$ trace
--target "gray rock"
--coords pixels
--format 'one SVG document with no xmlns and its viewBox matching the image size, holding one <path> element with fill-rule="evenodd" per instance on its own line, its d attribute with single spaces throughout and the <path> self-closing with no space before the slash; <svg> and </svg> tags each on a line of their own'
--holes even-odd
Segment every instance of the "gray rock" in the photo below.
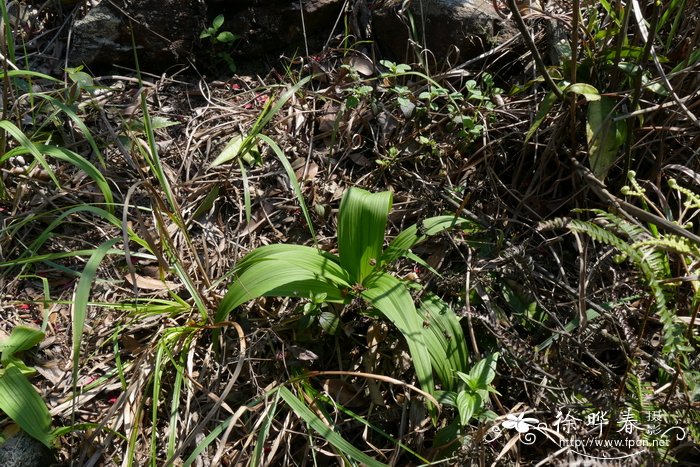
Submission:
<svg viewBox="0 0 700 467">
<path fill-rule="evenodd" d="M 55 460 L 49 449 L 41 443 L 22 431 L 0 445 L 0 465 L 4 467 L 46 467 L 52 464 Z"/>
<path fill-rule="evenodd" d="M 413 38 L 420 46 L 425 45 L 440 64 L 449 54 L 453 64 L 473 58 L 495 46 L 499 32 L 505 27 L 491 0 L 415 0 L 410 3 L 409 10 L 413 16 L 416 29 Z M 384 55 L 401 62 L 414 60 L 414 55 L 409 55 L 409 31 L 408 22 L 401 18 L 401 4 L 377 9 L 372 13 L 372 33 Z M 455 46 L 458 53 L 453 53 Z"/>
<path fill-rule="evenodd" d="M 91 65 L 133 64 L 132 30 L 140 64 L 143 68 L 151 71 L 164 69 L 176 63 L 186 63 L 187 56 L 204 27 L 204 13 L 202 5 L 199 0 L 104 0 L 87 12 L 86 16 L 76 21 L 73 25 L 69 63 L 73 66 L 84 64 Z"/>
</svg>

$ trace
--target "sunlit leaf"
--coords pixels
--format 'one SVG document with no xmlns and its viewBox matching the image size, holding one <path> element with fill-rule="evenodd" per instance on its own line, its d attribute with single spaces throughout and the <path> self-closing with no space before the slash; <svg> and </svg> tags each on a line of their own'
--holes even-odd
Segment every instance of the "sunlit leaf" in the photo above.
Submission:
<svg viewBox="0 0 700 467">
<path fill-rule="evenodd" d="M 456 403 L 460 418 L 460 423 L 463 425 L 467 425 L 476 412 L 482 408 L 482 402 L 480 396 L 475 393 L 471 393 L 467 391 L 462 391 L 457 394 Z"/>
<path fill-rule="evenodd" d="M 575 83 L 568 86 L 564 89 L 564 92 L 569 92 L 581 95 L 589 102 L 599 101 L 601 98 L 600 94 L 597 89 L 593 86 L 589 84 L 585 83 Z"/>
<path fill-rule="evenodd" d="M 475 227 L 473 222 L 463 218 L 452 216 L 436 216 L 422 221 L 405 229 L 391 242 L 382 255 L 380 260 L 381 264 L 387 264 L 407 254 L 408 250 L 414 246 L 424 241 L 428 238 L 448 229 L 465 229 L 469 227 Z"/>
<path fill-rule="evenodd" d="M 228 142 L 221 152 L 210 165 L 210 168 L 218 167 L 234 159 L 240 155 L 240 156 L 245 163 L 251 164 L 260 158 L 260 153 L 256 145 L 250 145 L 241 152 L 244 141 L 243 135 L 237 134 Z"/>
<path fill-rule="evenodd" d="M 212 23 L 212 27 L 216 30 L 220 29 L 223 24 L 225 19 L 223 15 L 219 15 L 214 18 L 214 19 Z"/>
<path fill-rule="evenodd" d="M 415 308 L 413 299 L 403 283 L 387 273 L 376 272 L 368 277 L 365 284 L 367 288 L 361 294 L 372 306 L 394 324 L 406 340 L 415 368 L 417 378 L 423 390 L 430 393 L 434 391 L 434 387 L 430 354 L 432 352 L 427 348 L 423 330 L 423 321 Z M 436 354 L 439 350 L 433 349 Z"/>
<path fill-rule="evenodd" d="M 73 362 L 73 384 L 76 385 L 79 371 L 79 366 L 80 350 L 85 322 L 88 315 L 87 311 L 90 296 L 90 292 L 92 285 L 96 278 L 98 268 L 103 259 L 115 244 L 122 239 L 117 238 L 106 241 L 93 251 L 91 256 L 85 265 L 78 283 L 75 290 L 73 302 L 72 317 L 72 340 Z"/>
<path fill-rule="evenodd" d="M 469 373 L 470 386 L 475 390 L 480 390 L 487 389 L 489 384 L 494 380 L 496 373 L 496 366 L 499 355 L 499 353 L 495 352 L 482 359 L 473 367 Z"/>
<path fill-rule="evenodd" d="M 0 409 L 28 434 L 50 448 L 52 439 L 51 430 L 51 417 L 45 403 L 35 389 L 18 368 L 11 366 L 6 368 L 4 373 L 0 378 Z"/>
<path fill-rule="evenodd" d="M 0 342 L 0 350 L 2 353 L 1 361 L 4 365 L 10 357 L 16 353 L 31 349 L 40 343 L 44 338 L 45 334 L 37 329 L 24 326 L 17 326 L 12 329 L 9 337 Z"/>
<path fill-rule="evenodd" d="M 362 283 L 365 277 L 376 267 L 381 255 L 388 215 L 392 202 L 392 192 L 371 193 L 362 189 L 353 187 L 348 190 L 343 197 L 339 211 L 338 228 L 338 246 L 341 265 L 349 272 L 352 279 L 358 283 Z"/>
<path fill-rule="evenodd" d="M 623 142 L 618 136 L 617 127 L 617 123 L 613 120 L 615 103 L 613 99 L 606 97 L 597 101 L 589 102 L 586 126 L 586 130 L 589 152 L 589 161 L 591 169 L 594 174 L 599 180 L 604 181 L 610 168 L 614 165 L 618 152 Z"/>
<path fill-rule="evenodd" d="M 428 293 L 423 298 L 418 311 L 423 322 L 424 337 L 429 351 L 433 367 L 445 390 L 455 390 L 457 381 L 456 372 L 466 372 L 468 368 L 468 352 L 467 343 L 458 319 L 453 310 L 436 295 Z"/>
<path fill-rule="evenodd" d="M 263 296 L 290 296 L 310 299 L 322 293 L 326 293 L 326 301 L 342 302 L 346 299 L 341 289 L 350 287 L 349 278 L 346 272 L 339 266 L 337 257 L 313 248 L 297 245 L 284 245 L 278 244 L 260 247 L 247 255 L 236 267 L 233 282 L 220 304 L 216 316 L 216 321 L 220 322 L 237 307 L 250 300 Z"/>
</svg>

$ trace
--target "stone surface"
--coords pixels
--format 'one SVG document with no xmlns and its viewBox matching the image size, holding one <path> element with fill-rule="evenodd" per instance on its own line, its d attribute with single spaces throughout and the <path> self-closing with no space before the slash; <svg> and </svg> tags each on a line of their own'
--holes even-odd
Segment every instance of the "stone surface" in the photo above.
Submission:
<svg viewBox="0 0 700 467">
<path fill-rule="evenodd" d="M 13 436 L 0 446 L 0 465 L 4 467 L 45 467 L 51 465 L 54 461 L 54 457 L 47 447 L 22 431 Z"/>
<path fill-rule="evenodd" d="M 495 9 L 491 0 L 423 0 L 410 2 L 409 11 L 413 16 L 416 29 L 414 39 L 418 44 L 427 46 L 435 60 L 439 63 L 449 56 L 452 64 L 475 57 L 496 45 L 498 35 L 505 26 Z M 409 49 L 409 23 L 401 18 L 400 3 L 396 6 L 377 8 L 372 15 L 372 32 L 383 54 L 399 62 L 414 61 L 415 57 Z"/>
<path fill-rule="evenodd" d="M 310 53 L 317 51 L 321 48 L 341 12 L 343 0 L 276 0 L 261 0 L 242 8 L 239 2 L 224 3 L 219 7 L 219 2 L 213 2 L 209 5 L 210 17 L 217 13 L 223 14 L 226 19 L 225 26 L 232 32 L 241 36 L 236 55 L 249 58 L 272 51 L 283 51 L 305 55 L 304 32 L 308 41 Z"/>
<path fill-rule="evenodd" d="M 196 58 L 195 64 L 205 66 L 223 52 L 237 60 L 256 60 L 270 54 L 306 55 L 306 45 L 311 55 L 321 50 L 334 25 L 341 24 L 335 33 L 343 33 L 343 21 L 336 23 L 345 2 L 341 0 L 103 0 L 73 24 L 69 63 L 73 66 L 84 64 L 92 66 L 119 64 L 133 64 L 132 31 L 137 47 L 141 69 L 148 71 L 162 71 L 177 63 L 187 63 L 188 58 Z M 474 57 L 493 47 L 504 25 L 490 0 L 415 0 L 407 4 L 416 26 L 415 40 L 421 44 L 424 36 L 427 47 L 437 63 L 442 63 L 449 55 L 451 63 Z M 400 9 L 406 2 L 395 2 L 391 5 L 365 0 L 351 0 L 352 9 L 347 17 L 357 40 L 374 39 L 383 55 L 398 62 L 415 61 L 415 55 L 408 55 L 409 29 Z M 199 35 L 219 13 L 226 19 L 221 29 L 241 37 L 234 44 L 224 47 L 199 40 Z M 196 57 L 189 53 L 199 47 Z"/>
<path fill-rule="evenodd" d="M 102 2 L 90 9 L 84 17 L 75 21 L 73 25 L 69 63 L 73 66 L 84 64 L 92 66 L 119 64 L 133 64 L 132 37 L 136 44 L 141 68 L 148 70 L 161 70 L 177 63 L 186 63 L 186 59 L 200 33 L 204 27 L 204 11 L 199 0 L 112 0 Z"/>
</svg>

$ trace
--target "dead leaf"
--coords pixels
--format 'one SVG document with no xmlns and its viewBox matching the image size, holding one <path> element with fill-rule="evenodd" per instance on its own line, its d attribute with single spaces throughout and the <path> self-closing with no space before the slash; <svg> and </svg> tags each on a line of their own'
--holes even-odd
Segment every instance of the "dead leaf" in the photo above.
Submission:
<svg viewBox="0 0 700 467">
<path fill-rule="evenodd" d="M 303 166 L 295 171 L 295 175 L 299 181 L 313 181 L 318 173 L 319 168 L 317 164 L 313 162 L 308 164 L 308 167 Z"/>
<path fill-rule="evenodd" d="M 352 162 L 362 167 L 369 167 L 373 165 L 371 161 L 366 157 L 360 153 L 352 153 L 348 155 L 348 156 Z"/>
<path fill-rule="evenodd" d="M 318 355 L 311 351 L 295 345 L 291 345 L 288 349 L 290 353 L 296 360 L 303 361 L 314 361 L 318 359 Z"/>
<path fill-rule="evenodd" d="M 132 285 L 136 285 L 138 288 L 146 290 L 172 290 L 178 288 L 180 285 L 174 282 L 161 280 L 160 279 L 142 276 L 138 274 L 135 274 L 135 284 L 131 275 L 132 274 L 128 274 L 124 277 L 128 283 Z"/>
<path fill-rule="evenodd" d="M 338 379 L 325 379 L 322 384 L 324 390 L 339 404 L 349 408 L 366 406 L 366 402 L 362 396 L 359 388 L 352 384 Z"/>
<path fill-rule="evenodd" d="M 357 55 L 350 58 L 349 63 L 358 73 L 367 77 L 374 75 L 375 71 L 375 67 L 373 62 L 369 59 L 365 57 Z"/>
</svg>

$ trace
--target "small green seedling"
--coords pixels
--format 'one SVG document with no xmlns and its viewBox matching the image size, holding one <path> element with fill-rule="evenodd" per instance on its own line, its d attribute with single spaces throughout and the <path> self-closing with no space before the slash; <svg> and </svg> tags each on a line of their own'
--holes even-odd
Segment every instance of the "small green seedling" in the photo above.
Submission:
<svg viewBox="0 0 700 467">
<path fill-rule="evenodd" d="M 225 30 L 222 31 L 221 28 L 225 20 L 223 15 L 218 15 L 213 21 L 211 26 L 200 33 L 200 39 L 208 39 L 210 43 L 213 47 L 225 45 L 229 47 L 241 37 Z M 214 53 L 214 55 L 224 61 L 232 73 L 235 73 L 236 69 L 235 63 L 230 53 L 225 50 L 221 50 Z"/>
</svg>

